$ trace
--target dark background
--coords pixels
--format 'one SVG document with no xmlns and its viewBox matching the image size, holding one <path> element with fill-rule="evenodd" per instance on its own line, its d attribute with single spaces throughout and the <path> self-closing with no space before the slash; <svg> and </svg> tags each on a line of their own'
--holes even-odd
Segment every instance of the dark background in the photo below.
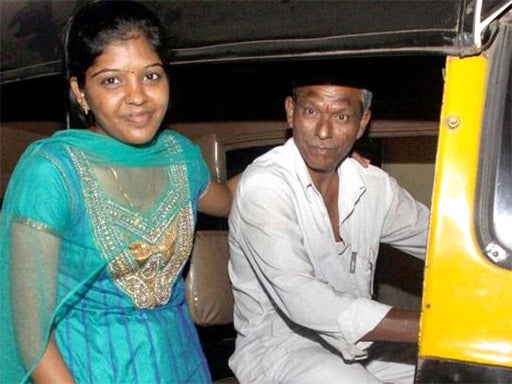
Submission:
<svg viewBox="0 0 512 384">
<path fill-rule="evenodd" d="M 251 120 L 285 120 L 283 100 L 289 93 L 291 82 L 306 64 L 309 71 L 323 70 L 326 61 L 317 60 L 308 62 L 300 61 L 256 62 L 229 64 L 200 64 L 173 66 L 171 70 L 171 84 L 172 88 L 170 122 L 184 122 Z M 445 58 L 439 56 L 408 56 L 402 57 L 385 57 L 352 59 L 347 71 L 374 92 L 374 99 L 372 109 L 374 119 L 414 119 L 437 120 L 439 116 L 443 83 L 442 73 Z M 4 84 L 0 88 L 0 112 L 2 121 L 17 121 L 44 120 L 65 121 L 67 105 L 67 91 L 64 79 L 59 75 Z M 341 71 L 345 71 L 347 60 L 329 60 L 330 68 L 339 64 Z"/>
</svg>

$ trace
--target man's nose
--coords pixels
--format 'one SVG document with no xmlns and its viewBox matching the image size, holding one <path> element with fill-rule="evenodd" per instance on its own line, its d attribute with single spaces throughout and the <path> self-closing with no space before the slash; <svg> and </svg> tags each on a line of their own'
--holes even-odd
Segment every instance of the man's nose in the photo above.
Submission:
<svg viewBox="0 0 512 384">
<path fill-rule="evenodd" d="M 316 128 L 316 134 L 319 138 L 324 139 L 330 138 L 331 137 L 333 132 L 333 128 L 332 123 L 328 117 L 324 116 L 318 123 L 317 127 Z"/>
</svg>

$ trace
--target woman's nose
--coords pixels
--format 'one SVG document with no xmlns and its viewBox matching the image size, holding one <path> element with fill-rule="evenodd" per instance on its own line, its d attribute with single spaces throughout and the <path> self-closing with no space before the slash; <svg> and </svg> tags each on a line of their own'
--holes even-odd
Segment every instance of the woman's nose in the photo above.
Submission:
<svg viewBox="0 0 512 384">
<path fill-rule="evenodd" d="M 142 84 L 133 78 L 132 80 L 128 82 L 127 90 L 126 94 L 125 101 L 130 104 L 140 105 L 145 102 L 146 96 L 144 88 Z"/>
</svg>

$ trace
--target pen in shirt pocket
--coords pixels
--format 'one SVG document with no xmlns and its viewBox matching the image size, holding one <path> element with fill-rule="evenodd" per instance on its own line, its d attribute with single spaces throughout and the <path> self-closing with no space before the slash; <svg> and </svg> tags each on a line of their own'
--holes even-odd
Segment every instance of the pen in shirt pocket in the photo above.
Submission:
<svg viewBox="0 0 512 384">
<path fill-rule="evenodd" d="M 358 252 L 351 252 L 350 263 L 349 268 L 349 272 L 351 273 L 355 273 L 356 269 L 357 253 Z"/>
</svg>

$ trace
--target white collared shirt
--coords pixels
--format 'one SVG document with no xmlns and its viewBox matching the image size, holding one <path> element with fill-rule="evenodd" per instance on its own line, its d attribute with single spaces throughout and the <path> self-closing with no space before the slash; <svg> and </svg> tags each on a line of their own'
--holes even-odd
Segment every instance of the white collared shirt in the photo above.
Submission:
<svg viewBox="0 0 512 384">
<path fill-rule="evenodd" d="M 387 243 L 419 258 L 423 258 L 427 240 L 429 213 L 427 208 L 418 202 L 384 171 L 374 166 L 365 168 L 349 157 L 339 166 L 339 232 L 343 241 L 336 244 L 332 231 L 332 226 L 322 197 L 311 181 L 310 175 L 293 139 L 289 139 L 284 145 L 277 147 L 257 159 L 246 170 L 239 184 L 229 220 L 230 232 L 230 259 L 229 270 L 234 289 L 235 303 L 234 323 L 238 333 L 236 350 L 230 362 L 235 370 L 258 359 L 258 354 L 264 354 L 284 343 L 292 333 L 321 338 L 339 350 L 347 360 L 365 357 L 366 344 L 358 341 L 376 326 L 391 308 L 372 299 L 374 269 L 380 242 Z"/>
</svg>

